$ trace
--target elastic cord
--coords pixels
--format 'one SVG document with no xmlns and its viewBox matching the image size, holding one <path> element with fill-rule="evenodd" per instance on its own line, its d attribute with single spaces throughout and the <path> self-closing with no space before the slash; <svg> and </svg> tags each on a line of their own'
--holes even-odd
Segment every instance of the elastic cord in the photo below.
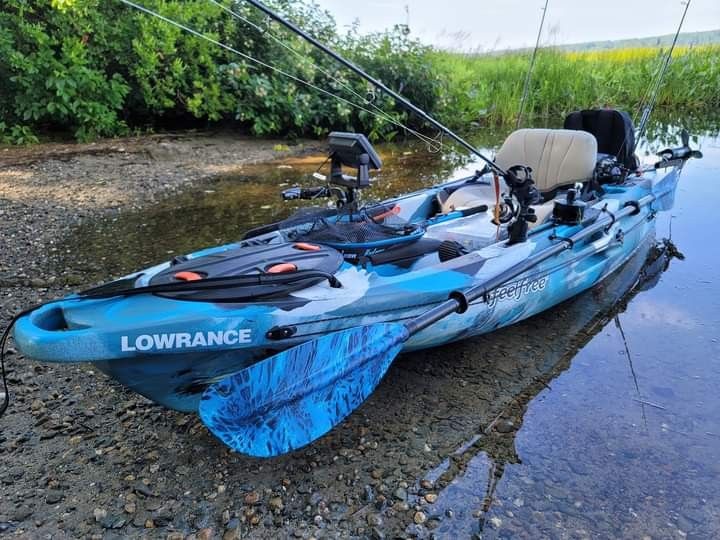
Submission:
<svg viewBox="0 0 720 540">
<path fill-rule="evenodd" d="M 50 301 L 38 304 L 23 310 L 12 317 L 8 325 L 0 338 L 0 377 L 2 380 L 4 395 L 3 401 L 0 407 L 0 419 L 3 416 L 9 406 L 10 398 L 5 365 L 5 356 L 7 343 L 12 329 L 16 322 L 22 317 L 34 311 L 39 308 L 49 304 L 56 303 L 66 299 L 56 299 Z"/>
</svg>

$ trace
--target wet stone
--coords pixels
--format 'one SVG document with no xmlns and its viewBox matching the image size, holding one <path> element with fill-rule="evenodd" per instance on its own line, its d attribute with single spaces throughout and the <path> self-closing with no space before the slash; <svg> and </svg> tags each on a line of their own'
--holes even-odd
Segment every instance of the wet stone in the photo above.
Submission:
<svg viewBox="0 0 720 540">
<path fill-rule="evenodd" d="M 496 432 L 505 434 L 513 432 L 517 429 L 514 423 L 510 420 L 505 419 L 501 419 L 495 424 L 494 428 Z"/>
<path fill-rule="evenodd" d="M 255 491 L 251 491 L 244 496 L 244 500 L 245 504 L 253 505 L 258 503 L 260 500 L 260 495 Z"/>
<path fill-rule="evenodd" d="M 101 526 L 106 529 L 119 529 L 123 527 L 126 523 L 126 519 L 122 516 L 116 515 L 107 515 L 101 522 Z"/>
<path fill-rule="evenodd" d="M 32 516 L 33 512 L 29 507 L 23 505 L 14 510 L 9 516 L 11 521 L 18 523 L 24 521 L 31 516 Z"/>
<path fill-rule="evenodd" d="M 283 509 L 284 505 L 283 501 L 281 497 L 273 497 L 268 501 L 268 505 L 271 510 L 274 511 L 279 511 Z"/>
<path fill-rule="evenodd" d="M 45 500 L 47 504 L 56 504 L 62 501 L 64 497 L 64 494 L 60 491 L 50 491 L 46 496 Z"/>
</svg>

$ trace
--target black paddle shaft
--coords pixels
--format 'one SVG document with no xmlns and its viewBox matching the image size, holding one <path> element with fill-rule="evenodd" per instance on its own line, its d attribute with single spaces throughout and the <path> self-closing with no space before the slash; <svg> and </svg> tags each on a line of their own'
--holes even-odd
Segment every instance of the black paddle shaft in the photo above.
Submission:
<svg viewBox="0 0 720 540">
<path fill-rule="evenodd" d="M 536 266 L 542 262 L 566 250 L 571 249 L 575 244 L 592 235 L 611 226 L 620 218 L 639 212 L 640 208 L 654 201 L 657 197 L 653 195 L 647 195 L 638 201 L 628 203 L 616 213 L 596 221 L 568 238 L 558 238 L 558 243 L 552 245 L 481 284 L 464 291 L 455 291 L 450 294 L 450 298 L 437 306 L 405 323 L 409 335 L 413 335 L 449 315 L 453 313 L 464 313 L 472 302 L 478 298 L 485 297 L 496 288 Z"/>
<path fill-rule="evenodd" d="M 391 97 L 407 109 L 440 130 L 466 149 L 481 158 L 495 172 L 502 176 L 506 175 L 505 171 L 481 153 L 478 149 L 422 110 L 378 80 L 368 74 L 360 68 L 325 45 L 291 22 L 287 20 L 257 0 L 245 0 L 250 4 L 307 41 Z"/>
</svg>

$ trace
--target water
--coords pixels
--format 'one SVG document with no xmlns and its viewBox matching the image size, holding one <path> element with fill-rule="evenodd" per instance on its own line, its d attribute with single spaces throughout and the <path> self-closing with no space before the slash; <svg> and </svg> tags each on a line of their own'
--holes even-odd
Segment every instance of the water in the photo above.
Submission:
<svg viewBox="0 0 720 540">
<path fill-rule="evenodd" d="M 592 537 L 711 538 L 720 536 L 720 354 L 720 255 L 715 238 L 720 172 L 720 139 L 707 136 L 699 141 L 706 158 L 687 164 L 672 212 L 659 217 L 657 238 L 669 236 L 686 259 L 672 261 L 657 283 L 617 301 L 633 280 L 643 261 L 641 257 L 597 288 L 528 321 L 481 338 L 399 358 L 372 398 L 352 418 L 308 449 L 309 459 L 333 464 L 310 474 L 297 470 L 293 483 L 325 481 L 328 500 L 342 500 L 361 491 L 363 482 L 390 495 L 401 480 L 408 481 L 409 512 L 386 516 L 385 526 L 416 533 L 491 538 L 577 538 Z M 249 227 L 287 216 L 295 206 L 279 202 L 278 190 L 295 183 L 312 185 L 308 177 L 323 160 L 311 157 L 244 169 L 239 173 L 136 214 L 128 214 L 84 227 L 68 247 L 76 249 L 68 264 L 89 265 L 98 278 L 131 270 L 181 252 L 238 238 Z M 384 147 L 386 167 L 372 194 L 379 197 L 427 185 L 456 169 L 473 170 L 453 157 L 429 156 L 420 148 Z M 236 473 L 249 481 L 263 482 L 248 471 L 247 463 L 238 458 Z M 422 507 L 427 519 L 421 530 L 413 523 L 414 503 Z M 359 469 L 359 482 L 343 483 L 335 479 Z M 278 458 L 276 465 L 280 471 L 290 458 Z M 374 470 L 382 471 L 382 480 L 370 479 Z M 341 446 L 343 459 L 331 461 Z"/>
</svg>

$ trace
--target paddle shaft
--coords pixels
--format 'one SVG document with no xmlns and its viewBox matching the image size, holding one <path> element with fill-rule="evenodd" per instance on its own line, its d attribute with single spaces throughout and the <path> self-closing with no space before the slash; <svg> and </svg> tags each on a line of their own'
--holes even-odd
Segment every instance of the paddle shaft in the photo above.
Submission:
<svg viewBox="0 0 720 540">
<path fill-rule="evenodd" d="M 643 207 L 653 202 L 659 196 L 650 194 L 642 198 L 636 203 L 628 204 L 612 216 L 600 219 L 570 237 L 558 239 L 558 243 L 548 247 L 531 257 L 511 267 L 507 270 L 483 283 L 464 291 L 454 291 L 446 301 L 405 323 L 406 328 L 411 336 L 453 313 L 464 313 L 471 302 L 481 297 L 485 297 L 490 293 L 505 283 L 531 269 L 546 260 L 566 250 L 571 249 L 575 244 L 613 224 L 617 220 L 637 212 Z"/>
<path fill-rule="evenodd" d="M 475 147 L 425 112 L 378 80 L 368 74 L 360 68 L 325 45 L 291 22 L 287 20 L 257 0 L 245 0 L 250 4 L 310 43 L 356 74 L 369 82 L 377 88 L 391 97 L 401 105 L 450 137 L 467 150 L 481 158 L 492 170 L 501 175 L 505 176 L 505 171 L 484 155 Z"/>
</svg>

